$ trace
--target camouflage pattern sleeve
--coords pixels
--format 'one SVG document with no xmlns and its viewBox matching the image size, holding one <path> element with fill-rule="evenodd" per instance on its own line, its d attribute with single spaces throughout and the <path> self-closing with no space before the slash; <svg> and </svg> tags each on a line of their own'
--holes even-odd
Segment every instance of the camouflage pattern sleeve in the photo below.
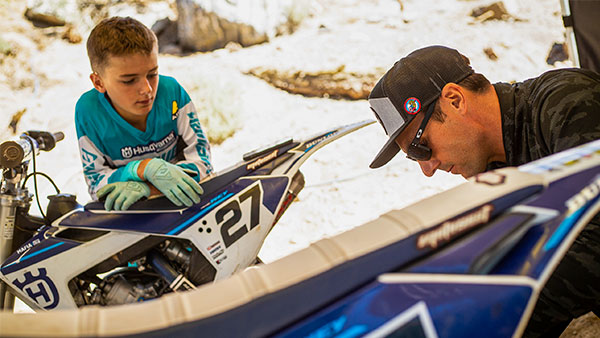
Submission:
<svg viewBox="0 0 600 338">
<path fill-rule="evenodd" d="M 600 76 L 588 76 L 584 73 L 579 76 L 569 76 L 565 79 L 561 79 L 559 85 L 558 81 L 549 81 L 546 95 L 541 107 L 540 125 L 544 143 L 550 153 L 554 153 L 595 140 L 600 138 Z"/>
</svg>

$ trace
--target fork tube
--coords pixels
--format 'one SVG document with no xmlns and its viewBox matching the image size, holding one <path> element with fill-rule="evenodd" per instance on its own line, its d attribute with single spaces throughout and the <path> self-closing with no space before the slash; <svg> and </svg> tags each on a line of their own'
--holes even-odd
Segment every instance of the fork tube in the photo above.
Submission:
<svg viewBox="0 0 600 338">
<path fill-rule="evenodd" d="M 13 245 L 15 219 L 17 204 L 17 200 L 12 195 L 2 194 L 0 197 L 0 264 L 4 263 L 11 253 Z M 0 309 L 12 310 L 14 305 L 14 295 L 8 291 L 8 287 L 4 282 L 0 281 Z"/>
</svg>

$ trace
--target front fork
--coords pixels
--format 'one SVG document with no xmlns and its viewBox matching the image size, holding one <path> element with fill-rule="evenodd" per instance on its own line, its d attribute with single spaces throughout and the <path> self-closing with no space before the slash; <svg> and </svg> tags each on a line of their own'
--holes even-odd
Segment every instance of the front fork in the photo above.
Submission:
<svg viewBox="0 0 600 338">
<path fill-rule="evenodd" d="M 10 255 L 13 251 L 13 246 L 15 234 L 15 221 L 18 202 L 14 196 L 2 194 L 0 197 L 0 264 L 2 264 Z M 0 309 L 8 309 L 12 310 L 14 306 L 14 295 L 8 292 L 8 285 L 1 281 L 0 282 Z"/>
<path fill-rule="evenodd" d="M 29 208 L 31 201 L 29 196 L 24 199 L 8 194 L 0 194 L 0 265 L 6 261 L 9 256 L 31 237 L 35 230 L 44 225 L 43 219 L 38 217 L 28 215 Z M 12 310 L 14 307 L 14 295 L 10 292 L 7 284 L 0 280 L 0 310 Z"/>
</svg>

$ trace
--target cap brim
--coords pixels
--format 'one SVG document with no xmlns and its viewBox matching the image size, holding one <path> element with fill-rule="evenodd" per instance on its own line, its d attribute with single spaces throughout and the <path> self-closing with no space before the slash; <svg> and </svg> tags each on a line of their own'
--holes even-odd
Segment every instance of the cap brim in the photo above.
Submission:
<svg viewBox="0 0 600 338">
<path fill-rule="evenodd" d="M 404 128 L 400 128 L 402 129 L 393 134 L 384 145 L 372 162 L 369 167 L 373 169 L 378 168 L 388 163 L 400 150 L 400 148 L 395 141 L 397 137 Z"/>
</svg>

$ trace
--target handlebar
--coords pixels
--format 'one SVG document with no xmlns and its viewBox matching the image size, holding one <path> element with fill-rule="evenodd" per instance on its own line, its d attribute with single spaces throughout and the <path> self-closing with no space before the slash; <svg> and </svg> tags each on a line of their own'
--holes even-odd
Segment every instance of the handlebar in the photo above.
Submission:
<svg viewBox="0 0 600 338">
<path fill-rule="evenodd" d="M 15 168 L 25 161 L 29 160 L 33 149 L 36 153 L 41 150 L 50 151 L 55 147 L 56 143 L 64 139 L 64 135 L 62 132 L 52 133 L 45 131 L 30 130 L 21 135 L 20 139 L 12 141 L 6 141 L 0 144 L 0 168 L 4 169 L 11 168 Z"/>
</svg>

